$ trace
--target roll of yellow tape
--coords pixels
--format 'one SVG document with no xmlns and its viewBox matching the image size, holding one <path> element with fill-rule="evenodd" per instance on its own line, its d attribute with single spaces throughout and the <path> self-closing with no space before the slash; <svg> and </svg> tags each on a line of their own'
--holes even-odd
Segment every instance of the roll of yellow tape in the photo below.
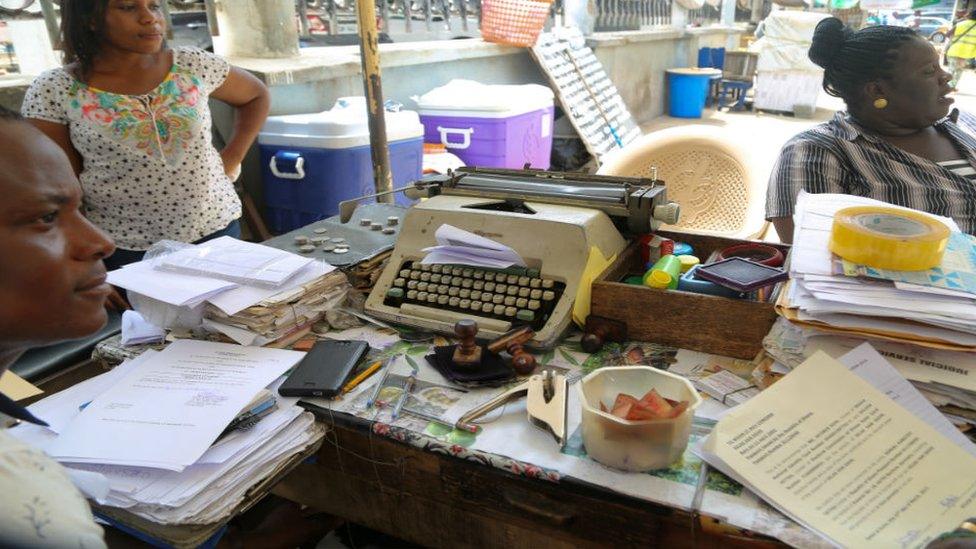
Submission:
<svg viewBox="0 0 976 549">
<path fill-rule="evenodd" d="M 834 216 L 829 246 L 831 252 L 850 262 L 875 268 L 908 271 L 916 271 L 930 269 L 940 264 L 946 248 L 950 232 L 944 224 L 927 215 L 914 211 L 872 206 L 860 206 L 841 209 Z"/>
</svg>

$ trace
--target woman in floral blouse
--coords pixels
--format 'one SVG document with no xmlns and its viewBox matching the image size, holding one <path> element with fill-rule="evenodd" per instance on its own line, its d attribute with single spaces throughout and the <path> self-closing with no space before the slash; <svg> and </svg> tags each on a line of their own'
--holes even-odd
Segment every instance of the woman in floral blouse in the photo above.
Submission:
<svg viewBox="0 0 976 549">
<path fill-rule="evenodd" d="M 217 56 L 195 48 L 171 48 L 166 45 L 161 0 L 69 0 L 61 3 L 65 66 L 45 72 L 35 79 L 26 95 L 21 113 L 63 148 L 80 179 L 84 193 L 84 215 L 112 236 L 119 250 L 106 262 L 111 269 L 139 260 L 151 245 L 162 239 L 193 243 L 226 234 L 239 237 L 241 204 L 232 183 L 240 168 L 240 163 L 266 118 L 269 106 L 269 92 L 258 79 Z M 236 108 L 234 132 L 219 153 L 212 144 L 210 96 Z"/>
</svg>

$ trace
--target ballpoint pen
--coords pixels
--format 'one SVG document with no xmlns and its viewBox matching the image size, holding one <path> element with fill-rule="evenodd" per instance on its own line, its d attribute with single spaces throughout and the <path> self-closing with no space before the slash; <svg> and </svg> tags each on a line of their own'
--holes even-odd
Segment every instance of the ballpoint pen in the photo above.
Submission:
<svg viewBox="0 0 976 549">
<path fill-rule="evenodd" d="M 397 401 L 392 413 L 392 419 L 396 421 L 409 395 L 412 391 L 416 381 L 417 373 L 415 369 L 406 380 L 404 384 L 403 390 Z"/>
<path fill-rule="evenodd" d="M 376 385 L 366 404 L 367 409 L 372 408 L 378 398 L 379 394 L 387 379 L 394 360 L 400 355 L 392 355 L 387 359 L 383 369 L 383 373 Z"/>
<path fill-rule="evenodd" d="M 477 425 L 461 423 L 454 425 L 443 419 L 420 411 L 407 408 L 405 408 L 401 411 L 406 414 L 411 415 L 424 420 L 440 424 L 450 428 L 455 428 L 472 433 L 477 433 L 479 429 Z"/>
</svg>

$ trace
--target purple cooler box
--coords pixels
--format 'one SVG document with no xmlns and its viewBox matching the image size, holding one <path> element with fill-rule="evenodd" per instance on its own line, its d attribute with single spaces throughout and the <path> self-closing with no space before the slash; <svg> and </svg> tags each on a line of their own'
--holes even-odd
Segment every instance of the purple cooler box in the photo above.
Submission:
<svg viewBox="0 0 976 549">
<path fill-rule="evenodd" d="M 548 169 L 550 165 L 554 108 L 552 91 L 547 87 L 536 85 L 484 85 L 473 81 L 455 80 L 416 99 L 419 107 L 420 120 L 424 126 L 424 143 L 440 143 L 469 166 L 521 169 L 527 164 L 536 169 Z"/>
</svg>

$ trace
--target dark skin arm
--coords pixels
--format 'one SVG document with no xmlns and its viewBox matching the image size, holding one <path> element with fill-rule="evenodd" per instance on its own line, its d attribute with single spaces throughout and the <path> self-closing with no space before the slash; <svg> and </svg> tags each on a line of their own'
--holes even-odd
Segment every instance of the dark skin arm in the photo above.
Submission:
<svg viewBox="0 0 976 549">
<path fill-rule="evenodd" d="M 236 115 L 232 134 L 221 154 L 226 174 L 234 179 L 239 170 L 240 164 L 264 123 L 270 107 L 270 95 L 266 86 L 256 77 L 241 69 L 232 67 L 224 83 L 213 92 L 210 96 L 234 107 Z"/>
<path fill-rule="evenodd" d="M 781 242 L 788 244 L 792 244 L 792 239 L 794 231 L 794 222 L 792 217 L 779 217 L 771 219 Z"/>
</svg>

